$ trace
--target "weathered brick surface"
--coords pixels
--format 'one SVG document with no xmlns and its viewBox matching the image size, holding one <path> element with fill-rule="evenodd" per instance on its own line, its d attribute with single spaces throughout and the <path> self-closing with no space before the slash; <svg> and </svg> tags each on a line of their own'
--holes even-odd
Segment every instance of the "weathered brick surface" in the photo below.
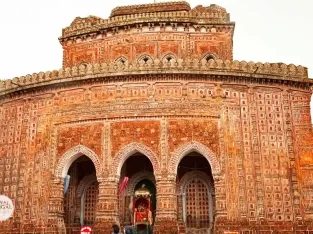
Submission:
<svg viewBox="0 0 313 234">
<path fill-rule="evenodd" d="M 159 141 L 160 137 L 160 125 L 159 121 L 146 121 L 138 122 L 130 121 L 128 122 L 119 122 L 111 124 L 111 139 L 115 139 L 112 143 L 112 156 L 116 155 L 116 154 L 122 147 L 134 142 L 140 143 L 150 148 L 154 152 L 158 152 Z"/>
<path fill-rule="evenodd" d="M 2 233 L 61 233 L 65 231 L 64 214 L 63 177 L 66 173 L 65 169 L 80 155 L 87 155 L 95 166 L 99 192 L 95 225 L 97 233 L 107 233 L 113 222 L 119 222 L 119 201 L 117 193 L 123 164 L 135 151 L 146 155 L 152 164 L 157 191 L 157 204 L 156 233 L 176 233 L 180 230 L 186 231 L 181 220 L 177 221 L 177 211 L 182 214 L 182 207 L 176 203 L 177 167 L 181 159 L 193 150 L 204 156 L 210 164 L 213 174 L 209 189 L 214 190 L 214 229 L 217 234 L 227 230 L 243 233 L 312 233 L 313 207 L 313 137 L 310 113 L 310 101 L 313 82 L 308 79 L 306 68 L 293 65 L 228 61 L 232 59 L 232 34 L 233 26 L 225 9 L 213 5 L 207 8 L 201 6 L 181 12 L 163 12 L 131 15 L 133 7 L 120 8 L 108 21 L 96 17 L 76 18 L 70 27 L 64 29 L 61 40 L 64 50 L 64 67 L 88 63 L 92 64 L 49 72 L 35 74 L 0 82 L 0 193 L 12 198 L 16 208 L 13 219 L 0 223 Z M 164 17 L 176 19 L 171 23 L 162 24 Z M 142 6 L 149 7 L 163 8 L 162 3 Z M 201 59 L 207 55 L 222 59 L 211 60 Z M 197 19 L 202 19 L 203 27 L 199 27 Z"/>
<path fill-rule="evenodd" d="M 75 126 L 63 127 L 59 129 L 58 136 L 58 144 L 57 151 L 59 156 L 61 156 L 68 150 L 77 145 L 83 145 L 89 148 L 94 151 L 97 155 L 101 155 L 101 141 L 103 129 L 103 124 L 93 124 L 91 125 L 87 124 L 83 126 Z"/>
<path fill-rule="evenodd" d="M 179 120 L 173 120 L 169 121 L 168 126 L 168 130 L 170 137 L 168 142 L 169 146 L 170 152 L 173 152 L 177 147 L 185 144 L 189 142 L 196 141 L 210 147 L 209 148 L 213 151 L 215 155 L 219 155 L 219 138 L 218 140 L 219 133 L 218 126 L 217 128 L 218 121 L 195 119 L 187 120 L 183 120 L 177 119 Z"/>
</svg>

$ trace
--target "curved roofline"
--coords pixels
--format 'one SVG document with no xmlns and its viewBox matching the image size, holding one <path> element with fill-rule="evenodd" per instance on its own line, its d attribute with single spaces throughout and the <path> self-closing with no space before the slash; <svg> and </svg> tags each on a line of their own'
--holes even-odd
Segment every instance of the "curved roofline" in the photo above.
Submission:
<svg viewBox="0 0 313 234">
<path fill-rule="evenodd" d="M 140 62 L 126 63 L 124 64 L 117 62 L 88 65 L 57 70 L 49 72 L 42 72 L 15 78 L 8 80 L 0 81 L 0 97 L 17 92 L 42 87 L 59 85 L 65 83 L 83 81 L 94 79 L 112 79 L 109 77 L 119 77 L 123 80 L 123 76 L 162 74 L 170 75 L 175 74 L 201 75 L 224 76 L 232 76 L 239 79 L 254 79 L 262 81 L 269 80 L 288 81 L 304 84 L 311 86 L 313 85 L 313 80 L 308 79 L 308 72 L 306 67 L 300 66 L 296 66 L 292 64 L 288 65 L 281 63 L 261 63 L 232 61 L 212 60 L 207 61 L 204 59 L 200 60 L 196 59 L 173 59 L 169 62 L 162 61 L 157 58 L 148 63 Z"/>
</svg>

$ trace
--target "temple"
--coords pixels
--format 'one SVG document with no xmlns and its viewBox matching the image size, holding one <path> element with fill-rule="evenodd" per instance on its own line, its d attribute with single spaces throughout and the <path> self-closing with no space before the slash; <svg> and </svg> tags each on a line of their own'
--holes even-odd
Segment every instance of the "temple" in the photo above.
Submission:
<svg viewBox="0 0 313 234">
<path fill-rule="evenodd" d="M 84 227 L 96 234 L 112 233 L 112 224 L 117 224 L 122 228 L 131 224 L 137 233 L 162 234 L 214 234 L 295 233 L 308 234 L 313 232 L 313 136 L 310 112 L 310 102 L 313 84 L 305 67 L 291 64 L 249 62 L 233 60 L 233 38 L 235 25 L 226 9 L 216 5 L 191 7 L 186 1 L 115 7 L 108 19 L 91 16 L 84 18 L 78 17 L 67 27 L 63 29 L 59 41 L 63 49 L 63 67 L 57 70 L 35 73 L 0 81 L 0 192 L 13 200 L 15 208 L 14 214 L 8 221 L 0 222 L 1 233 L 45 233 L 54 234 L 77 233 Z"/>
</svg>

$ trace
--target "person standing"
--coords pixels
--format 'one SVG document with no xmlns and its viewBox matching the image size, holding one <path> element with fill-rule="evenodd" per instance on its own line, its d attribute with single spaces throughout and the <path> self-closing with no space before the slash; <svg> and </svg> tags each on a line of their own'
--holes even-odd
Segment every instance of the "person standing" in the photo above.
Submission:
<svg viewBox="0 0 313 234">
<path fill-rule="evenodd" d="M 115 224 L 112 226 L 113 230 L 112 234 L 122 234 L 124 233 L 120 232 L 120 229 L 118 225 L 116 224 Z"/>
</svg>

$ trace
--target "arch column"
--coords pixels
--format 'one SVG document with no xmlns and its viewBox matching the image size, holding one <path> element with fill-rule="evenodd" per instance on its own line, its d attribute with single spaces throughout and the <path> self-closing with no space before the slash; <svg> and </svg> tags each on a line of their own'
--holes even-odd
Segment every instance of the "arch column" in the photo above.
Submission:
<svg viewBox="0 0 313 234">
<path fill-rule="evenodd" d="M 65 234 L 66 232 L 64 220 L 64 196 L 63 192 L 64 188 L 64 178 L 60 177 L 57 177 L 57 178 L 53 180 L 50 194 L 48 210 L 48 232 L 51 233 Z"/>
<path fill-rule="evenodd" d="M 89 148 L 82 145 L 78 145 L 65 152 L 58 162 L 56 166 L 54 176 L 51 183 L 51 187 L 49 200 L 48 221 L 48 229 L 47 233 L 56 233 L 61 234 L 66 233 L 66 230 L 64 220 L 64 178 L 68 172 L 69 168 L 76 159 L 83 155 L 87 156 L 94 164 L 96 170 L 96 174 L 97 178 L 102 178 L 102 169 L 101 164 L 98 159 L 98 156 Z"/>
<path fill-rule="evenodd" d="M 223 176 L 219 174 L 213 174 L 214 185 L 215 189 L 215 204 L 216 202 L 215 211 L 215 228 L 219 223 L 223 223 L 227 218 L 226 201 L 226 197 L 225 180 L 224 176 Z"/>
<path fill-rule="evenodd" d="M 177 205 L 176 182 L 176 174 L 165 176 L 156 176 L 157 200 L 156 216 L 154 228 L 154 233 L 159 234 L 172 233 L 170 234 L 178 233 L 177 212 Z"/>
<path fill-rule="evenodd" d="M 115 178 L 98 179 L 99 185 L 99 191 L 97 207 L 95 224 L 93 233 L 99 234 L 103 234 L 108 233 L 112 230 L 112 224 L 119 224 L 118 205 L 118 196 L 117 194 L 119 181 L 117 177 L 113 177 Z"/>
</svg>

